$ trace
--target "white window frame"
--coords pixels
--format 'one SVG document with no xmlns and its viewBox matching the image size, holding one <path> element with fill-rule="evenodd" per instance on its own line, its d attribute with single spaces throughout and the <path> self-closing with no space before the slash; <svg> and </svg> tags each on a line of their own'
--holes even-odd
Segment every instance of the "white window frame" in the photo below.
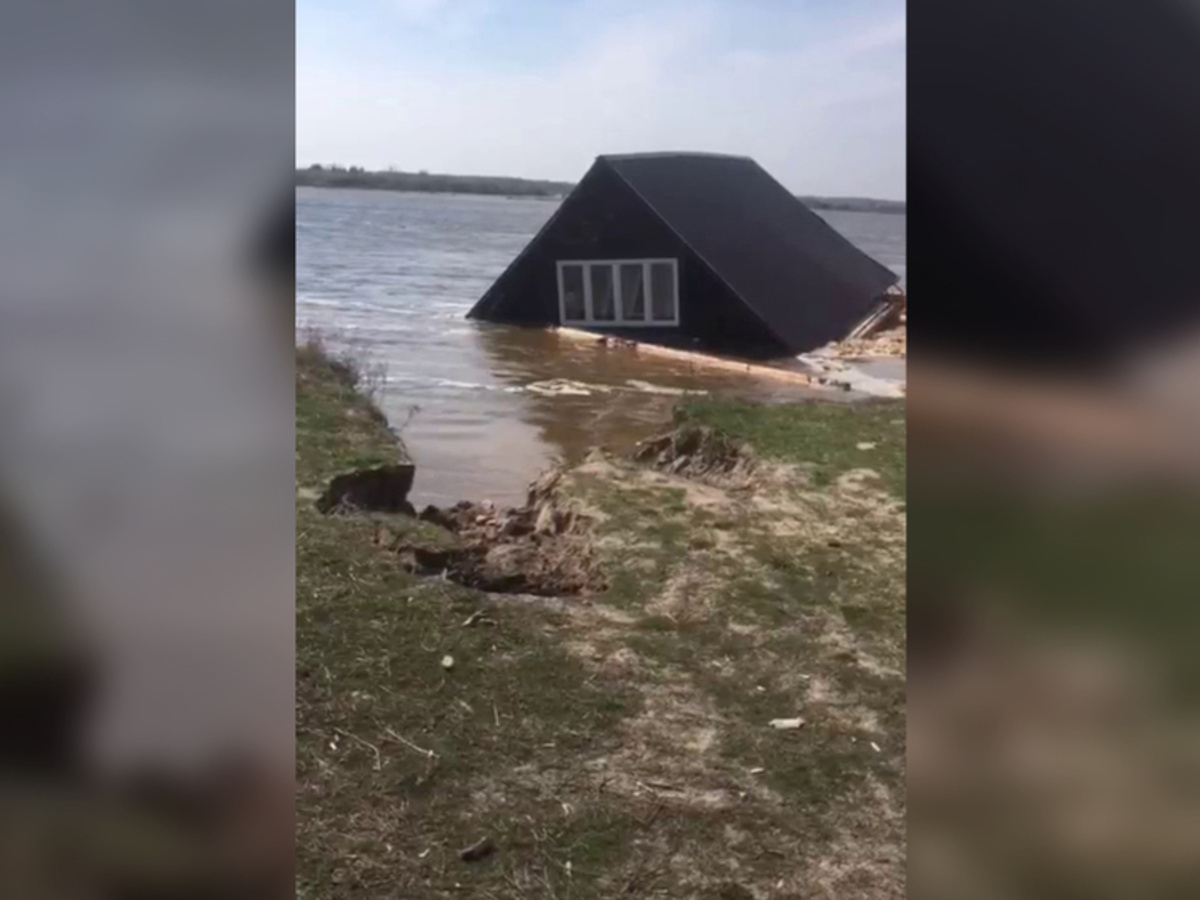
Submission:
<svg viewBox="0 0 1200 900">
<path fill-rule="evenodd" d="M 645 259 L 605 260 L 557 260 L 557 279 L 560 322 L 563 326 L 582 325 L 597 327 L 678 327 L 680 323 L 680 298 L 677 258 L 649 258 Z M 614 301 L 618 317 L 610 320 L 598 320 L 593 317 L 591 269 L 594 265 L 611 268 L 614 288 Z M 623 318 L 624 308 L 621 281 L 619 275 L 621 265 L 643 265 L 644 320 Z M 674 317 L 670 319 L 652 319 L 652 287 L 650 273 L 652 264 L 669 264 L 672 272 L 672 288 L 674 296 Z M 585 319 L 568 319 L 565 314 L 564 269 L 567 265 L 582 267 L 583 276 Z"/>
</svg>

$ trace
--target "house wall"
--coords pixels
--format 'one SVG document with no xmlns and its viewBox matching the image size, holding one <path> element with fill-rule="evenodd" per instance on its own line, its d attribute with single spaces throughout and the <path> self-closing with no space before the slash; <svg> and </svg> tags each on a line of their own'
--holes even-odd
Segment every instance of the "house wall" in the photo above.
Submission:
<svg viewBox="0 0 1200 900">
<path fill-rule="evenodd" d="M 786 351 L 761 321 L 638 199 L 626 183 L 603 164 L 597 163 L 566 201 L 551 224 L 490 290 L 473 314 L 485 319 L 526 324 L 559 324 L 557 265 L 558 260 L 677 258 L 680 284 L 680 324 L 678 328 L 601 328 L 598 333 L 623 335 L 650 342 L 761 358 L 783 355 Z"/>
</svg>

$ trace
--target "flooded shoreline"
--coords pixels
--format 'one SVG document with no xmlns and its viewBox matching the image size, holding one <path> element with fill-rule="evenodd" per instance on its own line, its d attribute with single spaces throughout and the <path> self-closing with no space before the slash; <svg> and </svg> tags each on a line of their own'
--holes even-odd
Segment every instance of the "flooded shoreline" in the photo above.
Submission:
<svg viewBox="0 0 1200 900">
<path fill-rule="evenodd" d="M 378 402 L 394 428 L 399 429 L 418 467 L 413 502 L 443 505 L 465 499 L 508 505 L 520 501 L 529 482 L 555 461 L 577 462 L 591 445 L 628 446 L 663 426 L 684 391 L 728 395 L 769 402 L 815 396 L 814 390 L 782 383 L 758 382 L 739 373 L 698 371 L 694 366 L 647 356 L 603 352 L 556 338 L 551 332 L 467 321 L 464 314 L 557 207 L 545 201 L 303 188 L 297 190 L 297 326 L 326 333 L 333 349 L 345 344 L 378 371 Z M 904 216 L 844 212 L 829 220 L 881 262 L 903 271 Z"/>
<path fill-rule="evenodd" d="M 682 396 L 726 395 L 764 403 L 828 396 L 829 390 L 754 378 L 734 372 L 700 370 L 685 363 L 615 350 L 609 351 L 559 338 L 553 331 L 474 323 L 479 351 L 488 358 L 491 378 L 470 384 L 444 379 L 432 386 L 449 396 L 465 395 L 456 407 L 445 406 L 426 418 L 424 408 L 413 409 L 406 376 L 387 374 L 379 402 L 390 422 L 398 426 L 418 468 L 413 502 L 439 505 L 466 499 L 509 505 L 520 503 L 530 482 L 552 464 L 578 464 L 594 446 L 621 451 L 665 426 Z"/>
</svg>

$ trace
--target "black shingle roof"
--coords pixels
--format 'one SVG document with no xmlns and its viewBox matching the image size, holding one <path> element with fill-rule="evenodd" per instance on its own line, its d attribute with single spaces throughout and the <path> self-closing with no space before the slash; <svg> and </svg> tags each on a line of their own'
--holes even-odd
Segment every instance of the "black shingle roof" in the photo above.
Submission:
<svg viewBox="0 0 1200 900">
<path fill-rule="evenodd" d="M 775 334 L 792 347 L 808 347 L 840 338 L 867 313 L 875 300 L 899 280 L 898 276 L 863 253 L 806 206 L 750 158 L 698 153 L 650 153 L 600 156 L 598 161 L 609 166 Z"/>
</svg>

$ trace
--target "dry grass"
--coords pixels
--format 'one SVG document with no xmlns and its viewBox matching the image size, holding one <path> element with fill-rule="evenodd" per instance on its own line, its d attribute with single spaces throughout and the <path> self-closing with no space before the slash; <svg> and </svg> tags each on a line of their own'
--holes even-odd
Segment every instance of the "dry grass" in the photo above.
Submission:
<svg viewBox="0 0 1200 900">
<path fill-rule="evenodd" d="M 810 467 L 777 457 L 768 440 L 759 450 L 758 485 L 698 481 L 595 455 L 555 485 L 561 502 L 589 512 L 609 587 L 603 593 L 571 598 L 486 595 L 437 578 L 415 579 L 378 540 L 379 521 L 317 514 L 306 496 L 297 499 L 298 897 L 671 898 L 822 897 L 898 898 L 903 895 L 903 518 L 885 477 L 849 476 L 862 455 L 827 448 Z M 357 459 L 396 452 L 388 431 L 330 371 L 297 362 L 298 470 L 314 480 Z M 462 862 L 457 852 L 487 836 L 497 851 L 479 862 Z M 854 435 L 829 425 L 827 432 L 852 448 L 867 424 L 856 420 Z M 875 434 L 889 461 L 903 430 Z M 795 715 L 806 720 L 798 731 L 776 731 L 768 722 Z M 783 423 L 763 423 L 766 409 L 746 418 L 774 433 Z M 414 527 L 410 521 L 387 520 L 389 531 Z M 895 406 L 881 422 L 903 417 Z"/>
</svg>

